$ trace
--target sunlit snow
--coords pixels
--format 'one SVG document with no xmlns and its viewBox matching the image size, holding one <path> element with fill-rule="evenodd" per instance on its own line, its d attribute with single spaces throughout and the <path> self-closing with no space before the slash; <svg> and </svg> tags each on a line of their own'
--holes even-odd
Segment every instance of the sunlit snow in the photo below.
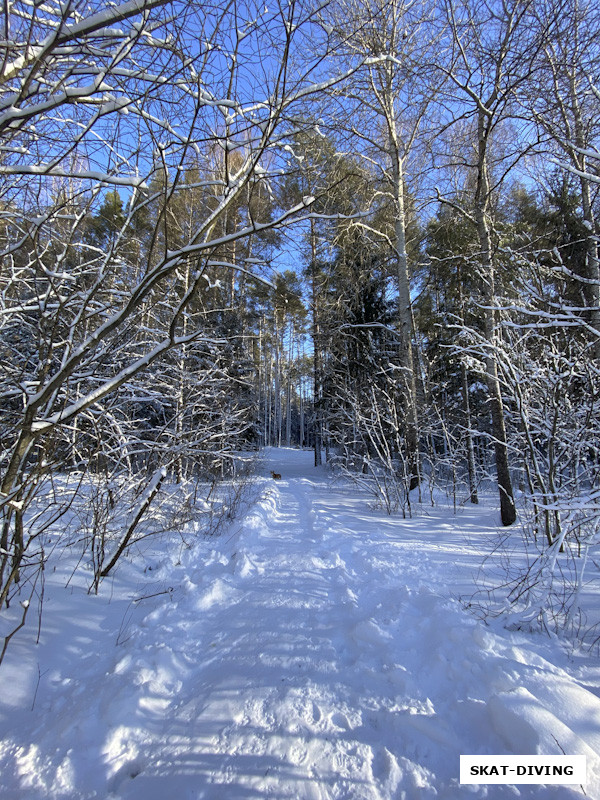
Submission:
<svg viewBox="0 0 600 800">
<path fill-rule="evenodd" d="M 66 585 L 71 564 L 48 570 L 41 643 L 35 646 L 35 623 L 12 644 L 3 666 L 0 700 L 0 797 L 15 800 L 114 798 L 129 800 L 292 798 L 299 800 L 383 800 L 435 798 L 583 798 L 581 786 L 460 786 L 459 754 L 586 754 L 588 763 L 587 797 L 600 797 L 600 668 L 594 655 L 569 651 L 550 638 L 487 626 L 470 615 L 456 598 L 473 590 L 473 576 L 495 540 L 496 508 L 462 506 L 455 516 L 450 505 L 418 508 L 412 520 L 386 516 L 369 508 L 368 500 L 349 485 L 333 481 L 325 468 L 314 469 L 310 452 L 271 449 L 260 467 L 260 498 L 218 538 L 194 537 L 193 523 L 185 532 L 186 548 L 179 534 L 146 541 L 143 557 L 121 563 L 96 596 L 87 595 L 83 583 Z M 267 478 L 271 469 L 283 475 L 279 482 Z"/>
</svg>

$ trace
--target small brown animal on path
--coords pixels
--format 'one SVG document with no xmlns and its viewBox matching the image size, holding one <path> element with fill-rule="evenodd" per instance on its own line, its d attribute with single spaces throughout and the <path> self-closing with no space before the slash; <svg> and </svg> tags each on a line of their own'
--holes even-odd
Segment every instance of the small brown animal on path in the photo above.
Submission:
<svg viewBox="0 0 600 800">
<path fill-rule="evenodd" d="M 281 476 L 282 477 L 280 473 L 276 473 L 273 471 L 271 471 L 271 474 L 274 480 L 281 480 Z"/>
</svg>

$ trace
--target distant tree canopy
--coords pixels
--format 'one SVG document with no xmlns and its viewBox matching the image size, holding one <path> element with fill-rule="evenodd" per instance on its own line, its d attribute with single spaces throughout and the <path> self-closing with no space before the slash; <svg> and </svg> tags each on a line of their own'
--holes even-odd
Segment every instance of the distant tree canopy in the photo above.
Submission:
<svg viewBox="0 0 600 800">
<path fill-rule="evenodd" d="M 309 446 L 363 483 L 388 510 L 409 513 L 416 498 L 441 486 L 476 503 L 478 487 L 495 486 L 503 525 L 514 524 L 520 501 L 531 510 L 534 530 L 548 548 L 574 540 L 581 495 L 595 496 L 598 487 L 600 314 L 599 226 L 600 8 L 578 0 L 483 0 L 332 2 L 176 4 L 169 0 L 35 4 L 16 1 L 7 15 L 0 50 L 0 358 L 0 603 L 6 603 L 45 562 L 42 530 L 26 521 L 49 471 L 89 470 L 107 485 L 124 474 L 158 489 L 157 468 L 181 483 L 192 477 L 232 477 L 239 452 L 267 444 Z"/>
</svg>

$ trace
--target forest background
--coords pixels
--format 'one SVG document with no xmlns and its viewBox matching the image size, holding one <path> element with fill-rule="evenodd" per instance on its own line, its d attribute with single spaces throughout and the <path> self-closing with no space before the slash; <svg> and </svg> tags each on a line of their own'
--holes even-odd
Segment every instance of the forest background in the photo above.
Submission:
<svg viewBox="0 0 600 800">
<path fill-rule="evenodd" d="M 47 534 L 82 493 L 89 505 L 89 523 L 76 541 L 94 591 L 147 528 L 141 525 L 168 480 L 180 488 L 179 513 L 193 512 L 201 485 L 208 503 L 219 481 L 241 487 L 250 452 L 268 444 L 307 447 L 362 486 L 390 513 L 410 514 L 416 501 L 434 501 L 438 489 L 460 502 L 477 503 L 482 489 L 497 488 L 501 523 L 509 529 L 518 519 L 535 553 L 527 572 L 506 588 L 509 609 L 521 602 L 524 620 L 556 629 L 576 624 L 577 595 L 587 570 L 598 570 L 600 283 L 598 244 L 600 8 L 577 0 L 462 0 L 178 3 L 171 0 L 131 0 L 118 4 L 49 1 L 5 4 L 0 52 L 0 605 L 13 609 L 2 653 L 43 591 L 44 567 L 61 545 Z"/>
</svg>

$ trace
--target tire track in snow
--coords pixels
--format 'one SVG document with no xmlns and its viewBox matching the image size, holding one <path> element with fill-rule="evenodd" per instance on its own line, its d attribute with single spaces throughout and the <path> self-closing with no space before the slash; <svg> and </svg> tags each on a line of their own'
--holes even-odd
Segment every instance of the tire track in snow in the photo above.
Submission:
<svg viewBox="0 0 600 800">
<path fill-rule="evenodd" d="M 351 735 L 361 724 L 361 713 L 344 701 L 347 683 L 340 669 L 339 629 L 354 607 L 348 601 L 344 562 L 324 548 L 323 534 L 310 498 L 312 484 L 295 478 L 274 487 L 270 496 L 246 521 L 229 564 L 217 558 L 208 581 L 199 580 L 173 608 L 157 612 L 151 622 L 157 631 L 163 629 L 165 641 L 178 640 L 181 653 L 186 654 L 186 675 L 171 662 L 181 676 L 176 698 L 159 710 L 160 695 L 168 695 L 168 669 L 162 669 L 154 656 L 147 665 L 141 657 L 129 667 L 140 690 L 135 714 L 145 717 L 144 725 L 117 728 L 106 752 L 115 763 L 109 788 L 121 798 L 145 798 L 168 777 L 171 782 L 192 768 L 202 787 L 201 798 L 282 797 L 328 800 L 347 797 L 376 800 L 381 796 L 371 766 L 374 758 L 370 747 Z M 162 710 L 162 719 L 153 726 L 149 718 Z M 138 754 L 142 750 L 147 754 L 142 766 Z"/>
<path fill-rule="evenodd" d="M 466 788 L 457 785 L 459 752 L 511 752 L 511 737 L 523 750 L 552 752 L 554 732 L 562 745 L 592 752 L 593 734 L 580 741 L 573 730 L 600 728 L 600 702 L 557 667 L 521 649 L 518 637 L 496 636 L 471 619 L 454 603 L 421 581 L 431 581 L 430 566 L 400 520 L 391 521 L 370 512 L 348 489 L 330 490 L 321 472 L 307 470 L 306 454 L 288 453 L 289 463 L 272 465 L 285 476 L 281 482 L 265 481 L 266 495 L 230 533 L 185 553 L 181 564 L 165 563 L 162 578 L 178 588 L 168 600 L 158 602 L 114 654 L 101 654 L 102 669 L 91 683 L 84 674 L 64 706 L 41 707 L 45 719 L 33 732 L 31 747 L 14 748 L 15 769 L 36 775 L 13 800 L 86 800 L 106 796 L 123 800 L 251 800 L 259 798 L 293 798 L 299 800 L 463 800 L 465 796 L 498 800 L 518 796 L 514 787 Z M 568 800 L 582 795 L 569 787 L 518 787 L 523 800 Z M 77 743 L 88 756 L 72 763 L 60 740 Z"/>
<path fill-rule="evenodd" d="M 396 699 L 399 685 L 395 679 L 381 674 L 394 662 L 385 652 L 388 636 L 371 620 L 372 607 L 359 608 L 349 583 L 361 583 L 340 554 L 343 545 L 333 522 L 323 514 L 321 524 L 310 496 L 314 485 L 305 479 L 290 479 L 272 489 L 276 498 L 271 516 L 266 522 L 262 539 L 286 542 L 279 558 L 271 551 L 269 602 L 295 608 L 293 617 L 289 617 L 292 634 L 289 639 L 298 672 L 285 673 L 290 664 L 275 657 L 274 666 L 284 674 L 279 692 L 269 692 L 258 704 L 254 697 L 246 702 L 243 723 L 229 730 L 219 746 L 231 754 L 232 771 L 241 753 L 257 747 L 256 730 L 267 735 L 283 761 L 309 770 L 304 778 L 291 781 L 289 797 L 370 798 L 391 797 L 401 785 L 425 798 L 427 785 L 426 771 L 403 756 L 400 762 L 380 741 L 387 716 L 399 710 Z M 283 642 L 280 632 L 271 643 L 255 628 L 263 661 L 273 657 L 271 646 Z M 284 796 L 286 781 L 280 769 L 273 773 L 275 792 Z M 406 702 L 400 710 L 419 708 L 419 700 Z M 435 724 L 425 735 L 440 740 Z M 293 602 L 299 587 L 305 595 L 303 602 Z M 248 738 L 241 731 L 249 727 L 254 731 Z M 257 561 L 259 556 L 245 552 L 245 556 Z M 309 659 L 302 655 L 309 642 Z"/>
<path fill-rule="evenodd" d="M 524 749 L 537 746 L 535 726 L 511 710 L 512 695 L 524 673 L 500 677 L 506 660 L 481 638 L 480 627 L 457 607 L 425 588 L 417 589 L 401 584 L 401 570 L 394 569 L 389 551 L 374 552 L 375 545 L 349 524 L 348 514 L 337 519 L 323 486 L 298 475 L 272 485 L 266 499 L 245 519 L 232 559 L 216 560 L 221 573 L 215 571 L 176 608 L 183 652 L 196 654 L 197 665 L 190 663 L 175 704 L 165 708 L 166 718 L 157 739 L 148 738 L 149 725 L 142 726 L 142 742 L 132 747 L 121 730 L 118 745 L 129 757 L 115 773 L 113 788 L 123 800 L 147 800 L 152 788 L 191 770 L 202 791 L 196 796 L 213 800 L 258 797 L 294 798 L 300 800 L 375 800 L 443 798 L 461 800 L 466 790 L 457 783 L 458 754 L 484 744 L 489 752 L 504 752 L 511 729 Z M 520 787 L 521 797 L 561 800 L 577 796 L 569 787 Z M 512 787 L 494 787 L 494 799 L 515 796 Z M 142 770 L 137 753 L 143 749 L 155 751 Z M 138 709 L 151 710 L 157 698 L 138 702 Z M 482 741 L 474 741 L 470 730 L 487 731 Z M 409 559 L 413 575 L 418 573 L 418 555 Z M 469 794 L 485 798 L 486 788 Z"/>
</svg>

